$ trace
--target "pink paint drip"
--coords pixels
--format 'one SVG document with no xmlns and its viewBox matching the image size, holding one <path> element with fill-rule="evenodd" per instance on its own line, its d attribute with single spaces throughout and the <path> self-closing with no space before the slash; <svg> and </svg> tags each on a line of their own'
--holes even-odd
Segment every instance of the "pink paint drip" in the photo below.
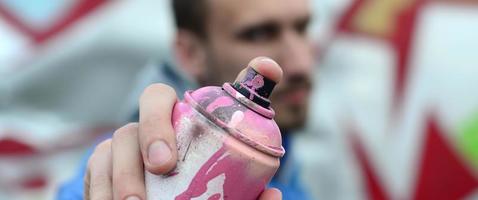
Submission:
<svg viewBox="0 0 478 200">
<path fill-rule="evenodd" d="M 247 167 L 244 161 L 232 158 L 231 156 L 227 155 L 221 159 L 221 158 L 226 152 L 226 148 L 223 146 L 215 153 L 209 159 L 199 170 L 194 177 L 187 189 L 182 193 L 175 197 L 176 200 L 189 200 L 200 196 L 207 191 L 207 183 L 219 175 L 224 174 L 225 178 L 223 187 L 224 195 L 223 199 L 254 199 L 258 197 L 247 197 L 247 195 L 254 194 L 259 194 L 264 188 L 266 181 L 257 181 L 258 177 L 248 178 L 246 173 Z M 241 188 L 236 186 L 245 186 L 246 184 L 250 188 L 255 188 L 259 191 L 245 191 Z M 215 199 L 220 198 L 220 194 L 217 193 L 209 197 L 209 199 Z"/>
<path fill-rule="evenodd" d="M 223 155 L 225 151 L 225 147 L 221 147 L 217 152 L 213 154 L 210 158 L 200 169 L 196 174 L 195 176 L 188 187 L 187 190 L 175 197 L 176 200 L 186 200 L 190 199 L 194 197 L 197 197 L 206 192 L 207 188 L 207 182 L 208 182 L 215 177 L 219 175 L 219 174 L 214 173 L 214 177 L 212 173 L 207 173 L 212 166 L 216 163 L 217 163 L 219 158 Z M 215 172 L 217 171 L 215 170 L 210 170 Z"/>
</svg>

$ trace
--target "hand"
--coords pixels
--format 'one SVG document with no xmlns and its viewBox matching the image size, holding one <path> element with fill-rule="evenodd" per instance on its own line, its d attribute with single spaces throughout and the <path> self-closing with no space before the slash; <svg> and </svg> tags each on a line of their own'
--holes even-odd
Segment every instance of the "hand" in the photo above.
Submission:
<svg viewBox="0 0 478 200">
<path fill-rule="evenodd" d="M 146 199 L 144 176 L 144 169 L 154 174 L 163 174 L 168 172 L 174 168 L 177 160 L 176 141 L 175 135 L 171 121 L 171 116 L 173 107 L 177 100 L 175 91 L 169 86 L 162 84 L 153 84 L 145 89 L 140 98 L 139 105 L 140 112 L 139 123 L 131 123 L 124 126 L 115 131 L 112 138 L 102 142 L 97 147 L 89 159 L 87 166 L 87 171 L 85 177 L 84 198 L 97 200 L 113 199 L 142 200 Z M 263 74 L 278 82 L 282 76 L 282 72 L 277 64 L 269 59 L 260 58 L 256 58 L 248 65 L 252 66 Z M 261 195 L 259 199 L 264 200 L 281 199 L 281 192 L 276 189 L 266 189 Z"/>
</svg>

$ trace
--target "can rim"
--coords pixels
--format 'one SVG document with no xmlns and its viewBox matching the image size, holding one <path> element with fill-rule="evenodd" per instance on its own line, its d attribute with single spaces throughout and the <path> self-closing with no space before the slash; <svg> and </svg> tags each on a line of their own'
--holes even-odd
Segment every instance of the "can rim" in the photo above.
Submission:
<svg viewBox="0 0 478 200">
<path fill-rule="evenodd" d="M 246 106 L 250 109 L 267 118 L 271 119 L 275 116 L 275 112 L 270 106 L 267 108 L 261 106 L 252 101 L 241 93 L 236 91 L 231 84 L 232 83 L 224 83 L 222 88 L 232 97 L 239 101 L 241 103 Z M 259 97 L 257 98 L 261 98 L 263 97 Z"/>
</svg>

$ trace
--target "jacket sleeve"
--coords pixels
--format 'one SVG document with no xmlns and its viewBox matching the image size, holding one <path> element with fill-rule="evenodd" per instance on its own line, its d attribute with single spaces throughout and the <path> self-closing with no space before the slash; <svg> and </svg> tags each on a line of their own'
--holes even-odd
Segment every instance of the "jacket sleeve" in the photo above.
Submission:
<svg viewBox="0 0 478 200">
<path fill-rule="evenodd" d="M 86 170 L 87 162 L 92 152 L 91 148 L 85 155 L 81 162 L 81 164 L 78 169 L 74 176 L 69 180 L 63 184 L 58 188 L 58 192 L 56 198 L 58 200 L 82 200 L 83 198 L 84 183 L 83 183 Z"/>
</svg>

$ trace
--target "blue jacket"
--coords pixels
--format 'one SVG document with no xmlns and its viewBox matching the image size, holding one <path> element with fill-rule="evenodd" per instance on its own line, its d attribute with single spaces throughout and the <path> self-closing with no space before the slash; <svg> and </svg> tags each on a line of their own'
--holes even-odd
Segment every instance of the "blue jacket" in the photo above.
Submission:
<svg viewBox="0 0 478 200">
<path fill-rule="evenodd" d="M 303 188 L 300 181 L 299 168 L 293 158 L 291 150 L 292 138 L 288 133 L 282 133 L 283 141 L 283 145 L 286 150 L 285 156 L 281 158 L 281 166 L 275 176 L 268 186 L 280 189 L 285 200 L 305 200 L 310 199 L 308 194 Z M 57 197 L 60 200 L 78 200 L 83 199 L 83 178 L 85 173 L 87 160 L 93 150 L 90 150 L 85 156 L 75 176 L 71 178 L 68 182 L 60 186 Z M 164 64 L 159 66 L 155 66 L 156 71 L 154 79 L 158 82 L 166 83 L 176 89 L 177 93 L 181 94 L 188 89 L 194 88 L 194 84 L 189 81 L 174 68 L 167 64 Z M 137 121 L 138 117 L 138 113 L 137 110 L 131 119 L 131 121 Z M 111 133 L 99 140 L 99 141 L 111 137 Z"/>
</svg>

